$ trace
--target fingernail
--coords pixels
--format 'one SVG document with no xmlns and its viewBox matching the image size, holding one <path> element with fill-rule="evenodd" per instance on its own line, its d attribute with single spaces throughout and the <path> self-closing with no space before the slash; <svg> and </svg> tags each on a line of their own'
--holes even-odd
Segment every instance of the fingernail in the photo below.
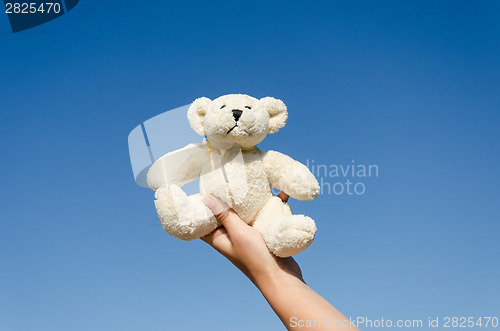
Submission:
<svg viewBox="0 0 500 331">
<path fill-rule="evenodd" d="M 213 208 L 215 204 L 215 200 L 209 195 L 202 198 L 202 202 L 210 209 L 212 209 Z"/>
</svg>

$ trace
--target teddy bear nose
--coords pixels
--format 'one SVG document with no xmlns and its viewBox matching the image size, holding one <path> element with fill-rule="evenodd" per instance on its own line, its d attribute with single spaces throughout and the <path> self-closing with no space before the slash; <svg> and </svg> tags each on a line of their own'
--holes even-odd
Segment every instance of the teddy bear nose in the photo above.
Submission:
<svg viewBox="0 0 500 331">
<path fill-rule="evenodd" d="M 232 112 L 236 122 L 238 121 L 241 116 L 243 111 L 238 109 L 233 109 Z"/>
</svg>

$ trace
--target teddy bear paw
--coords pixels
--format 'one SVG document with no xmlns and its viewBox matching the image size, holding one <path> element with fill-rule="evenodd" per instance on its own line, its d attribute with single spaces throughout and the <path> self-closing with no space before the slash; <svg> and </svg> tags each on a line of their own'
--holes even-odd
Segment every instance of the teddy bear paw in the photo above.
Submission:
<svg viewBox="0 0 500 331">
<path fill-rule="evenodd" d="M 175 185 L 170 186 L 157 189 L 155 196 L 156 197 L 155 204 L 158 216 L 165 231 L 169 234 L 177 238 L 184 240 L 191 240 L 199 238 L 210 233 L 220 225 L 213 214 L 202 202 L 199 195 L 187 196 L 181 188 Z"/>
<path fill-rule="evenodd" d="M 314 239 L 317 228 L 314 221 L 309 217 L 302 215 L 290 215 L 292 216 L 287 216 L 280 220 L 277 226 L 273 242 L 269 246 L 272 253 L 280 257 L 288 257 L 297 254 L 307 248 L 311 244 Z"/>
</svg>

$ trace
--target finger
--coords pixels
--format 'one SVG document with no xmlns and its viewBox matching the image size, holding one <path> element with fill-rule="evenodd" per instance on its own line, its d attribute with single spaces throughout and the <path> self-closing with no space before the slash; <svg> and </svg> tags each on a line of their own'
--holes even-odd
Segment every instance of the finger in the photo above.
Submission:
<svg viewBox="0 0 500 331">
<path fill-rule="evenodd" d="M 222 224 L 226 230 L 230 237 L 236 235 L 237 235 L 246 229 L 247 225 L 234 211 L 235 210 L 230 209 L 228 205 L 219 198 L 213 195 L 214 194 L 210 194 L 202 199 L 203 203 L 211 210 L 216 217 Z"/>
<path fill-rule="evenodd" d="M 205 236 L 200 238 L 205 242 L 223 254 L 229 255 L 232 251 L 232 245 L 227 232 L 224 227 L 219 227 L 211 233 Z"/>
<path fill-rule="evenodd" d="M 228 233 L 227 232 L 223 227 L 220 227 L 218 228 L 209 234 L 204 236 L 199 239 L 201 239 L 210 245 L 213 245 L 213 243 L 216 238 L 224 235 Z"/>
<path fill-rule="evenodd" d="M 285 204 L 288 201 L 289 197 L 289 195 L 282 191 L 280 191 L 280 194 L 279 192 L 278 196 Z"/>
</svg>

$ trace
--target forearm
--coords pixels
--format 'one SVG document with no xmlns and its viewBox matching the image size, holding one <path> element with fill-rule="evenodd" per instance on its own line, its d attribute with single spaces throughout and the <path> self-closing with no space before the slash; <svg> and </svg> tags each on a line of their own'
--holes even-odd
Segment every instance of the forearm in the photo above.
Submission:
<svg viewBox="0 0 500 331">
<path fill-rule="evenodd" d="M 319 295 L 311 289 L 303 282 L 300 268 L 292 257 L 280 258 L 272 255 L 267 248 L 262 236 L 258 231 L 241 220 L 236 213 L 217 197 L 209 195 L 202 200 L 219 220 L 223 226 L 202 239 L 216 249 L 227 258 L 249 278 L 261 292 L 288 330 L 360 330 L 355 327 L 350 327 L 346 317 Z M 322 323 L 313 327 L 308 326 L 304 321 L 314 321 L 319 322 L 327 320 L 331 322 L 326 326 Z M 280 194 L 281 198 L 285 201 L 288 196 Z"/>
<path fill-rule="evenodd" d="M 334 307 L 314 291 L 299 278 L 282 270 L 278 270 L 270 274 L 264 275 L 253 281 L 288 330 L 360 330 L 354 327 L 349 327 L 348 319 Z M 307 321 L 311 321 L 315 327 L 307 326 Z"/>
</svg>

